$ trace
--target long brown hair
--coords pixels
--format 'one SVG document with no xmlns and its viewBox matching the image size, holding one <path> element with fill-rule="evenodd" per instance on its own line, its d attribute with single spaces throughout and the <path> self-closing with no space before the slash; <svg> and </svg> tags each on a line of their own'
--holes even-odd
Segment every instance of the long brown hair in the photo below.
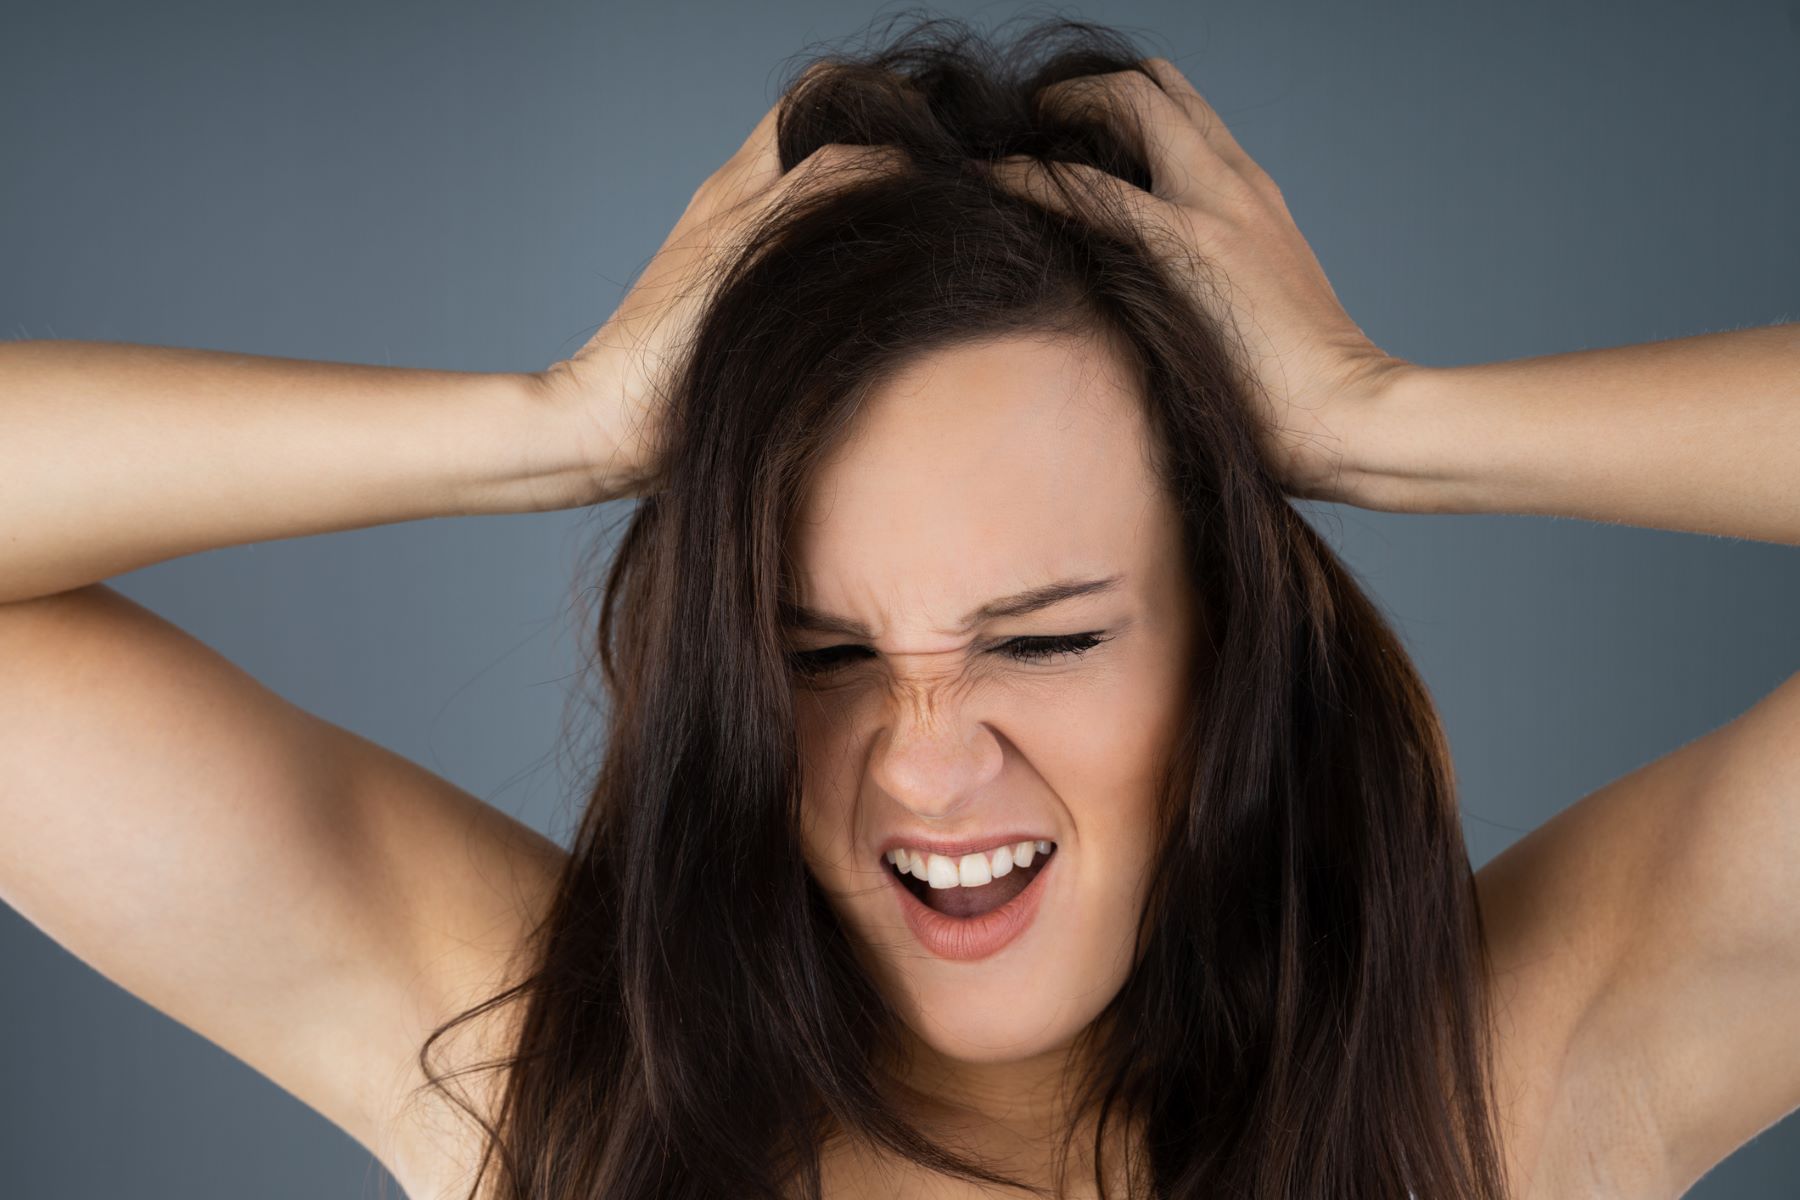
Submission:
<svg viewBox="0 0 1800 1200">
<path fill-rule="evenodd" d="M 792 581 L 782 535 L 815 466 L 848 427 L 871 387 L 911 359 L 962 342 L 1023 331 L 1103 332 L 1134 359 L 1201 606 L 1205 668 L 1165 790 L 1158 852 L 1132 975 L 1086 1034 L 1080 1112 L 1099 1113 L 1094 1179 L 1105 1195 L 1101 1152 L 1108 1120 L 1131 1113 L 1144 1135 L 1126 1150 L 1130 1194 L 1161 1197 L 1503 1197 L 1502 1165 L 1494 1129 L 1483 931 L 1444 738 L 1429 695 L 1390 627 L 1260 459 L 1246 381 L 1225 331 L 1180 288 L 1125 215 L 1092 203 L 1078 219 L 999 192 L 968 164 L 1015 153 L 1097 167 L 1147 190 L 1150 172 L 1132 136 L 1103 124 L 1056 121 L 1033 106 L 1037 88 L 1073 76 L 1143 68 L 1127 37 L 1092 23 L 1051 19 L 1005 41 L 927 16 L 788 84 L 778 132 L 784 170 L 827 143 L 900 146 L 906 166 L 783 206 L 720 273 L 683 367 L 667 384 L 666 470 L 636 506 L 605 579 L 594 650 L 611 708 L 606 749 L 549 912 L 525 946 L 521 981 L 437 1028 L 419 1054 L 431 1088 L 474 1070 L 506 1072 L 493 1122 L 457 1098 L 487 1138 L 471 1199 L 497 1165 L 491 1196 L 525 1200 L 820 1196 L 820 1151 L 831 1128 L 936 1170 L 996 1184 L 1025 1185 L 935 1144 L 904 1118 L 876 1068 L 899 1028 L 801 857 L 799 756 L 777 604 Z M 512 1053 L 440 1077 L 430 1050 L 449 1029 L 504 1004 L 523 1005 Z"/>
</svg>

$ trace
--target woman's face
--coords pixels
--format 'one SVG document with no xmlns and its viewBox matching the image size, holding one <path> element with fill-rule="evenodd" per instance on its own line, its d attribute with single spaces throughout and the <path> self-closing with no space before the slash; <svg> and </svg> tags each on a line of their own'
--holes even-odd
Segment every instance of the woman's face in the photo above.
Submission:
<svg viewBox="0 0 1800 1200">
<path fill-rule="evenodd" d="M 877 979 L 916 1036 L 948 1060 L 1011 1063 L 1059 1050 L 1090 1022 L 1124 983 L 1146 889 L 1157 784 L 1189 703 L 1197 627 L 1176 512 L 1146 462 L 1148 432 L 1134 380 L 1101 340 L 1023 334 L 932 354 L 882 387 L 813 482 L 790 536 L 797 595 L 786 616 L 804 781 L 807 862 Z M 1028 612 L 981 616 L 983 606 L 1054 584 L 1077 584 L 1076 593 Z M 953 852 L 919 863 L 911 894 L 884 851 L 933 846 Z M 1023 868 L 1017 855 L 959 855 L 1023 841 L 1054 843 Z M 1029 887 L 987 918 L 959 915 L 990 906 L 1029 879 Z"/>
</svg>

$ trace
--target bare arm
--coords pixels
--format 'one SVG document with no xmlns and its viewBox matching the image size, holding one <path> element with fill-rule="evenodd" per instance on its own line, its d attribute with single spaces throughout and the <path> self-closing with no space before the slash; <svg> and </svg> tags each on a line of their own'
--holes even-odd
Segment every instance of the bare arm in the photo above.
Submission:
<svg viewBox="0 0 1800 1200">
<path fill-rule="evenodd" d="M 1631 771 L 1563 809 L 1484 866 L 1477 877 L 1498 979 L 1517 976 L 1542 989 L 1530 1011 L 1569 1031 L 1552 1111 L 1559 1138 L 1588 1160 L 1648 1173 L 1642 1196 L 1677 1196 L 1744 1143 L 1800 1105 L 1800 1022 L 1795 1021 L 1793 997 L 1800 988 L 1800 869 L 1800 675 L 1792 676 L 1737 718 Z"/>
<path fill-rule="evenodd" d="M 1800 980 L 1800 680 L 1796 674 L 1740 716 L 1584 797 L 1498 856 L 1480 875 L 1498 963 L 1522 970 L 1549 960 L 1574 1012 L 1559 1105 L 1585 1113 L 1587 1153 L 1650 1154 L 1662 1194 L 1676 1195 L 1745 1141 L 1800 1105 L 1800 1026 L 1791 1015 Z M 1800 325 L 1785 325 L 1487 365 L 1399 372 L 1364 424 L 1349 426 L 1343 480 L 1351 503 L 1394 512 L 1536 512 L 1800 545 Z"/>
<path fill-rule="evenodd" d="M 425 1033 L 508 983 L 522 939 L 546 909 L 566 855 L 554 843 L 415 764 L 291 705 L 195 639 L 99 582 L 122 571 L 213 547 L 430 517 L 559 509 L 638 493 L 659 474 L 662 378 L 690 344 L 711 262 L 774 200 L 894 160 L 870 147 L 828 146 L 783 174 L 772 108 L 736 154 L 704 183 L 624 304 L 576 356 L 533 375 L 495 375 L 386 368 L 102 343 L 26 342 L 0 346 L 0 899 L 99 972 L 257 1068 L 370 1147 L 405 1183 L 440 1177 L 452 1112 L 433 1129 L 401 1112 Z M 511 1040 L 503 1011 L 438 1044 L 444 1069 L 504 1054 Z"/>
<path fill-rule="evenodd" d="M 1792 323 L 1642 344 L 1451 368 L 1412 367 L 1389 374 L 1385 390 L 1345 437 L 1341 501 L 1392 512 L 1548 514 L 1800 545 L 1800 324 Z"/>
<path fill-rule="evenodd" d="M 0 603 L 65 590 L 159 561 L 212 548 L 435 516 L 531 511 L 621 495 L 626 484 L 595 477 L 586 463 L 606 460 L 594 453 L 592 428 L 582 428 L 539 375 L 465 373 L 272 358 L 205 350 L 69 341 L 24 341 L 0 345 Z"/>
<path fill-rule="evenodd" d="M 1089 120 L 1098 110 L 1138 128 L 1152 171 L 1149 193 L 1087 166 L 1049 171 L 1029 158 L 999 160 L 989 175 L 1037 204 L 1071 212 L 1070 192 L 1090 187 L 1144 218 L 1152 243 L 1170 248 L 1171 278 L 1189 283 L 1193 300 L 1235 336 L 1269 469 L 1289 494 L 1393 512 L 1549 514 L 1800 544 L 1800 323 L 1451 369 L 1420 367 L 1382 352 L 1346 314 L 1268 172 L 1251 159 L 1199 91 L 1167 60 L 1152 57 L 1135 70 L 1050 84 L 1036 100 Z M 1800 974 L 1800 674 L 1732 721 L 1575 803 L 1482 869 L 1482 895 L 1502 976 L 1554 960 L 1559 1018 L 1576 1031 L 1559 1081 L 1579 1118 L 1566 1124 L 1586 1178 L 1631 1156 L 1671 1194 L 1800 1102 L 1800 1025 L 1791 1016 Z"/>
<path fill-rule="evenodd" d="M 535 377 L 418 371 L 115 344 L 28 342 L 0 345 L 0 760 L 0 899 L 110 980 L 247 1062 L 396 1166 L 407 1154 L 396 1120 L 424 1033 L 483 994 L 544 905 L 563 854 L 553 842 L 427 770 L 289 703 L 183 631 L 97 581 L 118 572 L 211 547 L 440 515 L 524 510 L 579 496 L 600 477 L 581 466 L 561 401 Z"/>
<path fill-rule="evenodd" d="M 414 1059 L 428 1029 L 482 996 L 546 903 L 564 853 L 552 840 L 416 764 L 295 706 L 179 628 L 102 584 L 0 607 L 0 900 L 110 981 L 232 1054 L 288 1091 L 399 1171 L 409 1148 L 399 1119 L 406 1090 L 422 1081 Z"/>
<path fill-rule="evenodd" d="M 1070 194 L 1092 190 L 1140 219 L 1151 243 L 1167 249 L 1171 279 L 1187 283 L 1193 301 L 1232 334 L 1270 471 L 1290 494 L 1391 512 L 1552 514 L 1800 544 L 1800 323 L 1454 368 L 1423 368 L 1376 347 L 1344 310 L 1273 179 L 1244 150 L 1200 92 L 1167 59 L 1151 58 L 1139 70 L 1061 81 L 1040 92 L 1037 102 L 1090 120 L 1097 110 L 1144 132 L 1153 183 L 1149 193 L 1092 167 L 1066 165 L 1054 173 L 1027 157 L 996 161 L 989 177 L 1037 203 L 1071 213 Z"/>
</svg>

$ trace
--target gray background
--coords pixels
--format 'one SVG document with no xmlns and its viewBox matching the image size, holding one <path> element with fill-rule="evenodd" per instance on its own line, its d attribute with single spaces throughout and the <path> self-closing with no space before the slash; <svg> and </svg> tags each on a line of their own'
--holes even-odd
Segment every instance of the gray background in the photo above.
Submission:
<svg viewBox="0 0 1800 1200">
<path fill-rule="evenodd" d="M 611 310 L 701 180 L 733 150 L 774 97 L 775 68 L 811 43 L 856 32 L 876 9 L 844 4 L 327 5 L 61 3 L 6 7 L 0 45 L 0 337 L 119 340 L 348 361 L 484 370 L 534 369 L 574 351 Z M 1350 313 L 1388 351 L 1438 366 L 1627 343 L 1790 319 L 1800 313 L 1799 7 L 1791 3 L 1445 5 L 1193 1 L 1063 8 L 1137 29 L 1146 52 L 1174 58 L 1277 180 Z M 1800 554 L 1776 545 L 1553 518 L 1392 515 L 1318 504 L 1312 512 L 1402 631 L 1440 705 L 1453 741 L 1475 865 L 1590 790 L 1742 712 L 1800 666 Z M 438 520 L 215 551 L 130 573 L 115 585 L 224 652 L 285 697 L 405 754 L 562 840 L 587 767 L 562 737 L 586 738 L 594 715 L 574 713 L 576 557 L 628 511 L 628 501 L 596 512 Z M 115 987 L 0 905 L 0 1192 L 19 1197 L 374 1196 L 387 1174 L 348 1137 L 235 1059 Z M 1789 1120 L 1752 1141 L 1689 1193 L 1705 1197 L 1793 1197 L 1800 1177 L 1800 1122 Z M 990 3 L 938 8 L 992 25 L 1021 9 Z"/>
</svg>

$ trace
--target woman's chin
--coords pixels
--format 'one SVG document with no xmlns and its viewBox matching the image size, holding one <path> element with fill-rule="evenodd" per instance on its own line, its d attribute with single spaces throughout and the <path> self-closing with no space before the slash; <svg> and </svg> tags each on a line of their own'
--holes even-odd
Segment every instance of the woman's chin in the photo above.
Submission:
<svg viewBox="0 0 1800 1200">
<path fill-rule="evenodd" d="M 965 988 L 954 996 L 913 997 L 906 1023 L 914 1036 L 940 1058 L 970 1065 L 992 1065 L 1029 1060 L 1066 1048 L 1081 1027 L 1062 1028 L 1055 1006 L 1047 1004 L 1042 1010 L 1022 1000 L 1017 987 L 1012 985 L 989 997 L 976 998 Z"/>
</svg>

